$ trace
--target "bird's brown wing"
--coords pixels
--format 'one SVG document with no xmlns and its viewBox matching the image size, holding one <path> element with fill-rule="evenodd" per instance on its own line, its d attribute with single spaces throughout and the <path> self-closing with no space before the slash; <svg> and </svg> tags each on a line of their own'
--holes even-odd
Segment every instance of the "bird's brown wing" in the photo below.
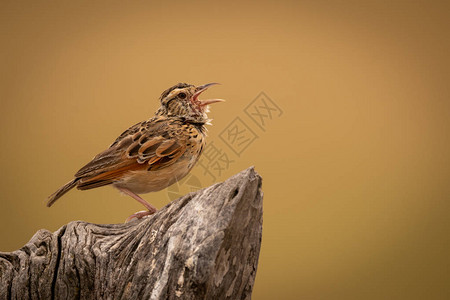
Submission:
<svg viewBox="0 0 450 300">
<path fill-rule="evenodd" d="M 155 118 L 146 122 L 138 123 L 123 133 L 108 149 L 94 157 L 94 159 L 76 173 L 74 177 L 79 178 L 78 189 L 89 189 L 110 184 L 118 180 L 128 172 L 132 171 L 143 170 L 154 171 L 172 165 L 183 155 L 186 150 L 187 137 L 180 135 L 183 131 L 181 128 L 182 124 L 170 120 L 159 118 Z"/>
</svg>

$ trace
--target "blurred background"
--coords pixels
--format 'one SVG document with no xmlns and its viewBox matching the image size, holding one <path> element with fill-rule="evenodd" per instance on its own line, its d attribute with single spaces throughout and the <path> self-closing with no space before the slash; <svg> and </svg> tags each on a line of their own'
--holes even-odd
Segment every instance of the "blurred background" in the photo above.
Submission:
<svg viewBox="0 0 450 300">
<path fill-rule="evenodd" d="M 98 223 L 121 223 L 132 213 L 143 209 L 139 203 L 109 187 L 86 191 L 72 191 L 50 208 L 45 207 L 45 198 L 73 177 L 74 173 L 130 126 L 151 117 L 158 106 L 158 97 L 163 90 L 179 82 L 198 84 L 222 82 L 204 95 L 228 100 L 212 107 L 213 126 L 209 127 L 209 145 L 202 161 L 185 181 L 157 193 L 147 194 L 143 197 L 159 208 L 195 188 L 209 186 L 253 165 L 263 178 L 264 202 L 263 240 L 253 299 L 450 299 L 450 262 L 449 49 L 449 3 L 444 1 L 267 1 L 234 3 L 173 1 L 167 2 L 90 2 L 2 1 L 0 31 L 2 35 L 0 89 L 1 112 L 0 251 L 13 251 L 24 245 L 39 228 L 54 231 L 74 219 Z"/>
</svg>

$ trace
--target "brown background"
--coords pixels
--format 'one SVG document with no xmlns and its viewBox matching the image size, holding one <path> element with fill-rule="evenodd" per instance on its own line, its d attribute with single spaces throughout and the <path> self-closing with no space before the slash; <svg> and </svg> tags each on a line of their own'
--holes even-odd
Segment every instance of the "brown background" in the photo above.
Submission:
<svg viewBox="0 0 450 300">
<path fill-rule="evenodd" d="M 228 99 L 226 103 L 212 106 L 213 125 L 209 130 L 209 140 L 235 161 L 215 181 L 222 180 L 253 164 L 264 179 L 264 235 L 253 299 L 442 299 L 450 297 L 449 108 L 449 6 L 435 2 L 349 1 L 265 2 L 243 3 L 170 1 L 166 3 L 70 2 L 17 1 L 13 4 L 3 1 L 1 5 L 1 116 L 0 250 L 9 251 L 22 247 L 39 228 L 54 230 L 73 219 L 99 223 L 118 223 L 142 207 L 135 201 L 121 195 L 111 188 L 71 192 L 50 209 L 44 206 L 45 198 L 73 176 L 75 171 L 108 145 L 127 127 L 150 117 L 157 108 L 157 98 L 164 89 L 180 81 L 199 84 L 215 81 L 223 84 L 208 91 L 207 96 Z M 259 136 L 238 158 L 219 138 L 219 134 L 237 115 Z M 269 120 L 264 132 L 245 115 L 244 109 L 263 90 L 283 111 L 282 115 Z M 168 203 L 168 190 L 143 196 L 159 208 Z M 192 172 L 204 187 L 213 181 L 198 167 Z"/>
</svg>

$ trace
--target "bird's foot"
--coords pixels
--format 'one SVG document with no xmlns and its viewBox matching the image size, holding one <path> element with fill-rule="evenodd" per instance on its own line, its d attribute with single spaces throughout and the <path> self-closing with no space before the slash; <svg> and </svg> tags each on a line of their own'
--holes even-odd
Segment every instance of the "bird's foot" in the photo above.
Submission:
<svg viewBox="0 0 450 300">
<path fill-rule="evenodd" d="M 136 218 L 137 219 L 141 219 L 147 216 L 154 214 L 157 211 L 150 211 L 146 210 L 148 211 L 140 211 L 135 213 L 131 215 L 126 219 L 125 223 L 127 223 Z"/>
</svg>

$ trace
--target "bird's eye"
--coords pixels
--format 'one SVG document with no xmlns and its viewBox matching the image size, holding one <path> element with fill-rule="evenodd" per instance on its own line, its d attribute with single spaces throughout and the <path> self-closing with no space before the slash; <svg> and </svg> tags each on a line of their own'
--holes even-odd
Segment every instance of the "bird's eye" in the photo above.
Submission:
<svg viewBox="0 0 450 300">
<path fill-rule="evenodd" d="M 179 93 L 178 96 L 180 99 L 185 99 L 186 98 L 186 94 L 184 93 Z"/>
</svg>

